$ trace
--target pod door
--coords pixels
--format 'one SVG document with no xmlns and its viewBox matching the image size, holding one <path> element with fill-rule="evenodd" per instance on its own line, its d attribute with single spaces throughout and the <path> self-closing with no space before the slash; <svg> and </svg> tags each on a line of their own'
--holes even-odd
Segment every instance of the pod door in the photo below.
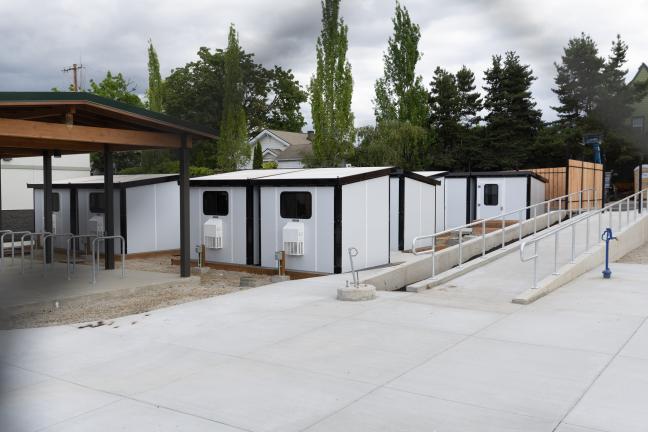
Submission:
<svg viewBox="0 0 648 432">
<path fill-rule="evenodd" d="M 505 181 L 501 179 L 477 178 L 477 219 L 484 219 L 497 216 L 504 212 L 505 206 Z"/>
</svg>

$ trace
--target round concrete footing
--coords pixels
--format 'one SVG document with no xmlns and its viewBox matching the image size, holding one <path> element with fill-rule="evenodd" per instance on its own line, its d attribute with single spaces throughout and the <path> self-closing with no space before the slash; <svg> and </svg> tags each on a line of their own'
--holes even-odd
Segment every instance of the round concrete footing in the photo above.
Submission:
<svg viewBox="0 0 648 432">
<path fill-rule="evenodd" d="M 337 299 L 344 301 L 362 301 L 371 300 L 376 297 L 376 290 L 374 286 L 365 284 L 360 284 L 357 288 L 353 286 L 338 288 L 337 293 Z"/>
</svg>

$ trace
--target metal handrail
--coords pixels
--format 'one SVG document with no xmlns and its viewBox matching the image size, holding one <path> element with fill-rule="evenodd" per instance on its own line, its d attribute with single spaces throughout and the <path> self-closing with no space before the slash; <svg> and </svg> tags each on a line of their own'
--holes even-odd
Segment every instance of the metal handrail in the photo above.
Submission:
<svg viewBox="0 0 648 432">
<path fill-rule="evenodd" d="M 501 220 L 501 247 L 503 250 L 506 246 L 505 234 L 506 228 L 505 216 L 517 214 L 519 218 L 518 222 L 519 228 L 519 240 L 523 238 L 522 231 L 522 225 L 526 218 L 526 213 L 529 211 L 533 212 L 533 233 L 537 234 L 537 218 L 542 217 L 543 213 L 538 215 L 538 207 L 544 208 L 546 206 L 547 229 L 551 224 L 551 216 L 554 211 L 557 211 L 559 215 L 558 224 L 563 223 L 562 211 L 569 212 L 569 218 L 572 218 L 573 210 L 571 197 L 578 194 L 578 215 L 582 212 L 583 193 L 587 193 L 587 211 L 591 210 L 592 194 L 595 203 L 597 199 L 597 194 L 595 189 L 585 189 L 570 193 L 511 211 L 505 212 L 498 215 L 476 221 L 432 234 L 415 237 L 412 242 L 412 253 L 415 255 L 430 253 L 434 256 L 436 252 L 436 238 L 458 231 L 459 253 L 459 259 L 458 266 L 462 268 L 463 262 L 463 230 L 470 229 L 475 226 L 481 224 L 482 249 L 482 257 L 486 255 L 486 222 Z M 431 240 L 431 248 L 421 251 L 421 247 L 430 247 L 429 244 L 420 247 L 416 244 L 424 240 Z M 432 261 L 432 278 L 436 277 L 435 260 L 433 256 Z M 558 210 L 552 210 L 551 208 L 553 202 L 558 202 Z M 563 200 L 567 202 L 563 211 L 562 205 Z"/>
<path fill-rule="evenodd" d="M 95 238 L 99 236 L 96 234 L 83 234 L 79 235 L 74 235 L 68 238 L 67 241 L 66 253 L 67 257 L 66 263 L 67 267 L 67 277 L 69 281 L 71 278 L 71 273 L 75 273 L 76 269 L 76 241 L 73 240 L 84 238 Z M 72 244 L 72 253 L 73 251 L 72 260 L 72 269 L 70 272 L 70 244 Z M 86 247 L 87 249 L 87 242 Z"/>
<path fill-rule="evenodd" d="M 539 255 L 537 252 L 537 245 L 541 240 L 554 235 L 554 275 L 559 275 L 557 266 L 559 237 L 560 232 L 569 228 L 571 229 L 571 240 L 570 263 L 574 264 L 576 256 L 576 225 L 580 222 L 585 221 L 587 222 L 585 253 L 589 252 L 590 246 L 589 242 L 590 232 L 590 219 L 595 216 L 598 216 L 598 232 L 601 232 L 603 214 L 608 211 L 608 222 L 610 229 L 612 226 L 612 211 L 616 206 L 618 217 L 618 228 L 620 231 L 623 227 L 622 214 L 622 204 L 625 203 L 626 221 L 626 227 L 630 225 L 630 212 L 634 213 L 633 222 L 637 220 L 642 209 L 647 208 L 644 205 L 644 189 L 623 199 L 610 204 L 600 209 L 594 211 L 588 212 L 583 216 L 572 220 L 556 228 L 554 228 L 521 243 L 519 247 L 520 259 L 523 263 L 533 260 L 534 264 L 533 275 L 532 288 L 537 288 L 537 262 Z M 525 258 L 524 252 L 527 246 L 534 244 L 534 254 Z M 637 198 L 639 199 L 640 205 L 639 213 L 637 206 Z M 633 201 L 633 207 L 630 211 L 630 202 Z M 602 241 L 599 237 L 598 242 Z M 645 194 L 648 195 L 648 189 Z"/>
<path fill-rule="evenodd" d="M 54 253 L 54 239 L 58 237 L 69 237 L 75 235 L 72 233 L 63 233 L 59 234 L 53 233 L 49 233 L 43 236 L 43 274 L 45 274 L 47 270 L 47 254 L 45 250 L 47 246 L 47 240 L 52 237 L 52 241 L 50 243 L 50 251 L 53 261 Z"/>
<path fill-rule="evenodd" d="M 6 235 L 11 235 L 12 240 L 11 241 L 11 248 L 12 266 L 15 259 L 15 236 L 25 234 L 31 233 L 28 231 L 13 231 L 9 230 L 0 234 L 0 270 L 4 270 L 4 239 Z"/>
<path fill-rule="evenodd" d="M 34 232 L 36 233 L 29 232 L 21 236 L 21 273 L 24 274 L 24 262 L 25 242 L 25 238 L 28 237 L 30 238 L 30 244 L 31 248 L 30 253 L 30 268 L 33 268 L 34 256 L 35 247 L 34 240 L 34 236 L 44 236 L 51 233 L 47 232 Z"/>
<path fill-rule="evenodd" d="M 92 283 L 96 285 L 96 274 L 98 270 L 99 256 L 99 252 L 96 248 L 96 243 L 99 241 L 111 240 L 111 239 L 115 240 L 120 239 L 120 246 L 122 270 L 122 279 L 125 274 L 125 258 L 124 254 L 125 246 L 125 240 L 123 236 L 119 235 L 114 235 L 112 236 L 99 236 L 93 239 L 92 244 Z M 97 256 L 95 261 L 95 251 Z M 96 268 L 95 263 L 97 263 Z"/>
</svg>

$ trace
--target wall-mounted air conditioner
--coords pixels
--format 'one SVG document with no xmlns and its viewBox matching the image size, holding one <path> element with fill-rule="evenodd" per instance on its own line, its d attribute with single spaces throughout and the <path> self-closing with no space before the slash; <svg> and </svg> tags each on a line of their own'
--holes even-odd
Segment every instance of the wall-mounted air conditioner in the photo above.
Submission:
<svg viewBox="0 0 648 432">
<path fill-rule="evenodd" d="M 105 231 L 104 224 L 104 215 L 95 215 L 89 219 L 88 224 L 88 230 L 89 234 L 93 234 L 99 236 L 103 236 Z"/>
<path fill-rule="evenodd" d="M 216 218 L 212 218 L 203 223 L 203 241 L 206 248 L 211 249 L 223 249 L 223 223 L 221 219 Z"/>
<path fill-rule="evenodd" d="M 299 256 L 304 255 L 304 224 L 301 222 L 290 221 L 283 228 L 283 248 L 286 254 L 286 255 Z"/>
</svg>

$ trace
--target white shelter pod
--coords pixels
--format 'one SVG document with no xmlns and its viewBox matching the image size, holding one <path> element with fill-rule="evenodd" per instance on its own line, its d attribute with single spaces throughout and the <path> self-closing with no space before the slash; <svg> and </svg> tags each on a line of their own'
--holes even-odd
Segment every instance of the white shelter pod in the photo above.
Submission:
<svg viewBox="0 0 648 432">
<path fill-rule="evenodd" d="M 126 242 L 126 253 L 130 254 L 172 250 L 179 249 L 179 197 L 178 174 L 139 174 L 137 175 L 115 175 L 113 179 L 114 187 L 114 210 L 115 234 L 123 236 Z M 104 206 L 103 176 L 94 176 L 54 181 L 52 185 L 53 191 L 53 210 L 56 215 L 56 225 L 55 229 L 57 233 L 93 234 L 98 230 L 103 230 Z M 43 184 L 29 184 L 28 187 L 33 188 L 35 219 L 34 223 L 36 232 L 43 231 Z M 58 248 L 66 248 L 65 238 L 57 238 L 54 246 Z M 115 241 L 115 250 L 118 254 L 120 250 L 119 241 Z"/>
<path fill-rule="evenodd" d="M 446 229 L 454 228 L 476 220 L 485 219 L 493 217 L 545 201 L 545 186 L 547 179 L 531 171 L 494 171 L 492 172 L 450 173 L 444 174 L 445 194 L 445 220 Z M 526 220 L 532 216 L 533 211 L 529 209 L 521 213 L 509 214 L 505 216 L 505 220 L 513 221 Z M 540 214 L 547 210 L 538 206 L 535 214 Z"/>
<path fill-rule="evenodd" d="M 409 250 L 415 237 L 436 232 L 438 190 L 441 189 L 439 180 L 412 172 L 397 170 L 390 175 L 390 250 Z"/>
<path fill-rule="evenodd" d="M 286 255 L 286 270 L 316 273 L 342 273 L 351 269 L 348 252 L 349 247 L 356 247 L 359 253 L 354 259 L 355 269 L 364 269 L 388 264 L 390 259 L 389 230 L 389 176 L 394 169 L 387 167 L 349 167 L 345 168 L 321 168 L 300 170 L 256 179 L 252 183 L 260 188 L 261 235 L 260 239 L 261 267 L 276 267 L 275 252 L 285 250 L 285 243 L 302 237 L 303 249 L 300 254 Z M 303 234 L 299 233 L 303 226 Z"/>
<path fill-rule="evenodd" d="M 252 184 L 253 180 L 269 176 L 296 171 L 291 169 L 261 169 L 259 170 L 245 170 L 192 178 L 190 182 L 190 231 L 191 259 L 198 259 L 198 251 L 205 244 L 205 262 L 246 265 L 260 265 L 260 241 L 259 190 Z"/>
</svg>

